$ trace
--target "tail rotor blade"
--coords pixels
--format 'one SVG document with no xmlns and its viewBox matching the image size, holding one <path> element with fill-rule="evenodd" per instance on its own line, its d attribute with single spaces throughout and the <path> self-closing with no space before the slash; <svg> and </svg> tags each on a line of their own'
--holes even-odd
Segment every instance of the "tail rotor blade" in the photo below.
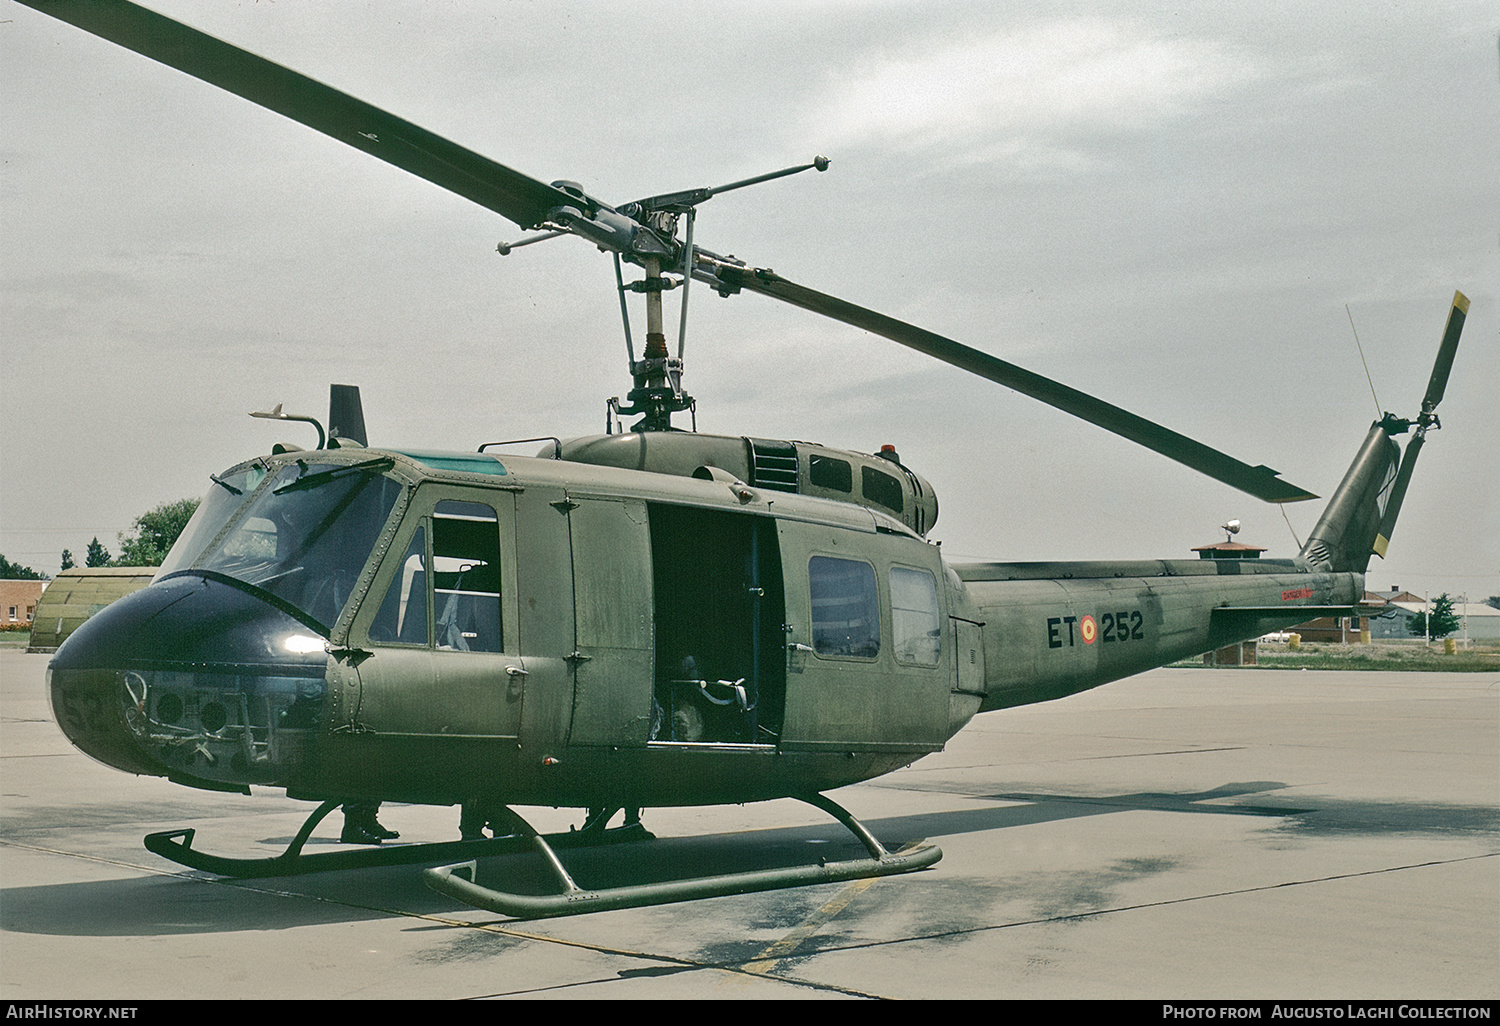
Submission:
<svg viewBox="0 0 1500 1026">
<path fill-rule="evenodd" d="M 1390 537 L 1412 475 L 1415 462 L 1424 442 L 1424 434 L 1418 433 L 1409 441 L 1392 486 L 1378 532 L 1372 547 L 1376 554 L 1385 559 Z"/>
<path fill-rule="evenodd" d="M 1411 439 L 1408 443 L 1390 493 L 1377 535 L 1372 547 L 1376 554 L 1385 557 L 1390 538 L 1412 476 L 1415 463 L 1425 441 L 1425 435 L 1429 426 L 1440 426 L 1435 415 L 1436 409 L 1444 394 L 1470 303 L 1462 292 L 1456 291 L 1440 347 L 1422 404 L 1422 411 Z"/>
<path fill-rule="evenodd" d="M 1448 379 L 1470 303 L 1461 291 L 1456 291 L 1442 341 L 1423 402 L 1423 411 L 1427 412 L 1435 408 L 1443 397 Z"/>
</svg>

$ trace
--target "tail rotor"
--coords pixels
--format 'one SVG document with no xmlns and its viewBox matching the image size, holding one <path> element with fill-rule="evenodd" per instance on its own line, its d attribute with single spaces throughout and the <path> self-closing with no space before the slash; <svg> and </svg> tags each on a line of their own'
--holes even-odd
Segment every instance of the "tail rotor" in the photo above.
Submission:
<svg viewBox="0 0 1500 1026">
<path fill-rule="evenodd" d="M 1428 428 L 1440 427 L 1436 411 L 1444 393 L 1469 303 L 1462 293 L 1455 293 L 1452 309 L 1419 415 L 1414 422 L 1388 413 L 1371 426 L 1361 448 L 1302 549 L 1301 555 L 1317 570 L 1364 573 L 1372 554 L 1383 558 Z M 1415 430 L 1403 453 L 1394 436 Z"/>
</svg>

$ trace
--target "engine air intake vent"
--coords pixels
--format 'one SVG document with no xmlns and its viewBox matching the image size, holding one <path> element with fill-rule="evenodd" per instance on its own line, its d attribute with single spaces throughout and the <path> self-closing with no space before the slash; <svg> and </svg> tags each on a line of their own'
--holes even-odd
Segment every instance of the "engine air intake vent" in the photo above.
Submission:
<svg viewBox="0 0 1500 1026">
<path fill-rule="evenodd" d="M 749 438 L 751 453 L 751 485 L 760 488 L 795 493 L 799 491 L 798 459 L 795 446 L 789 442 Z"/>
</svg>

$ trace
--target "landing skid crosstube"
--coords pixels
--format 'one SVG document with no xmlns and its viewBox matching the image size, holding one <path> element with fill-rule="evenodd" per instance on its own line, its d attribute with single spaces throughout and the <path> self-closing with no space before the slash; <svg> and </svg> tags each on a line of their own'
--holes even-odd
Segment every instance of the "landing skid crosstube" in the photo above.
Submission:
<svg viewBox="0 0 1500 1026">
<path fill-rule="evenodd" d="M 930 867 L 943 856 L 937 845 L 920 844 L 891 853 L 853 816 L 826 796 L 816 795 L 800 799 L 832 815 L 859 839 L 869 854 L 868 858 L 685 879 L 599 889 L 579 888 L 558 858 L 557 850 L 653 839 L 637 820 L 609 830 L 602 826 L 615 809 L 591 816 L 584 829 L 549 835 L 540 834 L 510 808 L 502 809 L 509 833 L 488 839 L 384 846 L 303 855 L 302 849 L 318 823 L 341 804 L 335 800 L 322 803 L 307 819 L 287 849 L 278 856 L 249 859 L 215 855 L 192 848 L 195 832 L 192 828 L 147 835 L 145 848 L 181 865 L 233 878 L 301 875 L 327 871 L 463 859 L 469 861 L 425 870 L 424 879 L 433 890 L 475 907 L 517 918 L 544 918 L 671 903 L 720 896 L 900 874 Z M 556 894 L 532 895 L 495 890 L 478 884 L 478 859 L 526 851 L 540 853 L 562 889 Z"/>
<path fill-rule="evenodd" d="M 861 840 L 870 858 L 836 862 L 820 860 L 817 864 L 599 889 L 579 888 L 565 869 L 548 839 L 526 826 L 535 849 L 544 857 L 562 889 L 558 894 L 532 895 L 493 890 L 478 884 L 478 860 L 424 870 L 425 882 L 437 892 L 484 910 L 523 919 L 546 918 L 664 904 L 713 897 L 900 874 L 929 867 L 943 857 L 940 848 L 925 843 L 893 853 L 886 851 L 867 829 L 845 809 L 824 796 L 816 795 L 800 799 L 830 814 Z"/>
</svg>

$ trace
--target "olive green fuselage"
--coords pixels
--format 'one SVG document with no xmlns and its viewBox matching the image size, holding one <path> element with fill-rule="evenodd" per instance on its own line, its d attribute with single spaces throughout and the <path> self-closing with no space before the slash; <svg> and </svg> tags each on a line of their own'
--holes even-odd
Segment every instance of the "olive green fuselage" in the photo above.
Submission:
<svg viewBox="0 0 1500 1026">
<path fill-rule="evenodd" d="M 712 804 L 809 795 L 892 771 L 941 748 L 975 713 L 1061 697 L 1309 617 L 1306 609 L 1355 602 L 1360 576 L 1312 572 L 1301 562 L 1166 561 L 1098 564 L 945 564 L 938 549 L 881 504 L 903 500 L 887 490 L 875 501 L 833 499 L 744 481 L 744 468 L 712 465 L 666 473 L 563 459 L 348 449 L 267 457 L 227 472 L 217 520 L 190 531 L 157 582 L 90 621 L 60 651 L 51 676 L 57 721 L 80 748 L 111 764 L 203 787 L 280 786 L 293 797 L 602 807 Z M 296 533 L 339 517 L 369 520 L 364 542 L 322 547 Z M 925 482 L 896 465 L 912 495 L 935 502 Z M 237 625 L 234 646 L 207 633 L 213 622 Z M 833 452 L 804 446 L 801 471 Z M 128 654 L 108 639 L 127 634 L 134 640 Z"/>
</svg>

